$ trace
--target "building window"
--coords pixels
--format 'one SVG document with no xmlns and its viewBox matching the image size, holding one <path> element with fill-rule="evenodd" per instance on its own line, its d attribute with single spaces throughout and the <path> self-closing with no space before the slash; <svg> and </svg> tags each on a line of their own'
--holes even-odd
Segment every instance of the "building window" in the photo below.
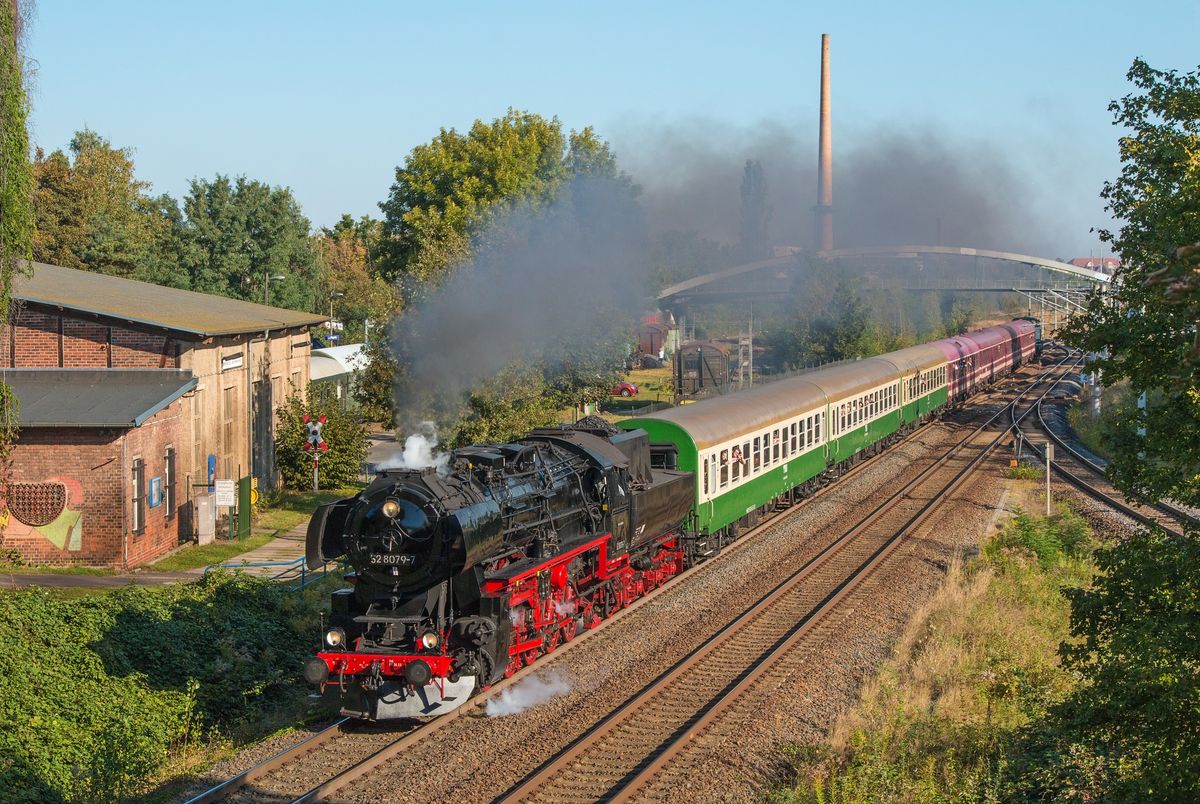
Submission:
<svg viewBox="0 0 1200 804">
<path fill-rule="evenodd" d="M 235 468 L 232 463 L 236 448 L 236 420 L 235 415 L 237 403 L 237 388 L 234 386 L 223 389 L 223 450 L 225 457 L 225 464 L 221 469 L 222 477 L 229 478 L 235 477 Z"/>
<path fill-rule="evenodd" d="M 195 482 L 195 478 L 201 477 L 207 482 L 207 465 L 204 447 L 203 418 L 203 396 L 198 390 L 192 398 L 193 424 L 193 457 L 192 470 L 195 474 L 192 481 Z"/>
<path fill-rule="evenodd" d="M 141 458 L 133 460 L 132 475 L 133 492 L 132 503 L 132 532 L 136 535 L 144 534 L 145 527 L 145 499 L 144 476 L 144 463 Z"/>
<path fill-rule="evenodd" d="M 165 521 L 169 521 L 175 516 L 176 496 L 175 486 L 176 482 L 175 451 L 173 447 L 167 447 L 164 456 L 164 468 L 163 499 L 165 507 Z"/>
</svg>

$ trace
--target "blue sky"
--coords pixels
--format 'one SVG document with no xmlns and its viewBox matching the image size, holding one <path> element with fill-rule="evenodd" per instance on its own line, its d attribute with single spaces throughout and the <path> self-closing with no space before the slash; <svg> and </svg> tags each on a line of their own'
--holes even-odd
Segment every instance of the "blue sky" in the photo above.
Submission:
<svg viewBox="0 0 1200 804">
<path fill-rule="evenodd" d="M 47 150 L 66 146 L 73 131 L 86 126 L 134 152 L 139 174 L 158 190 L 181 196 L 190 177 L 237 173 L 292 189 L 315 226 L 330 224 L 342 212 L 376 214 L 403 156 L 445 127 L 467 128 L 474 119 L 499 117 L 510 106 L 560 118 L 569 127 L 596 126 L 641 183 L 651 184 L 670 172 L 671 148 L 662 148 L 662 131 L 713 142 L 737 166 L 748 156 L 741 145 L 766 125 L 793 131 L 802 162 L 816 157 L 819 34 L 832 36 L 835 183 L 845 155 L 883 130 L 931 132 L 956 144 L 997 154 L 1028 182 L 1028 196 L 1011 199 L 1052 216 L 1063 254 L 1097 248 L 1087 228 L 1105 223 L 1097 192 L 1119 169 L 1108 101 L 1127 92 L 1124 75 L 1135 55 L 1160 68 L 1196 69 L 1200 6 L 1196 1 L 1134 4 L 1102 2 L 895 3 L 707 2 L 506 3 L 126 2 L 38 2 L 26 48 L 35 65 L 31 137 Z"/>
</svg>

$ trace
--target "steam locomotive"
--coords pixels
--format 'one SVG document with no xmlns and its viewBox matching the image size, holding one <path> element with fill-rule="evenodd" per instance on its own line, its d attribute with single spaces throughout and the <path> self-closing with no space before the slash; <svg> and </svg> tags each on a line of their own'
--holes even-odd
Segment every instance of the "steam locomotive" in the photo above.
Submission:
<svg viewBox="0 0 1200 804">
<path fill-rule="evenodd" d="M 740 392 L 627 420 L 617 428 L 597 419 L 558 428 L 538 429 L 512 444 L 471 446 L 453 452 L 445 469 L 385 470 L 357 496 L 319 508 L 308 527 L 308 566 L 343 558 L 352 568 L 349 587 L 333 593 L 331 619 L 320 652 L 305 665 L 306 680 L 328 693 L 339 694 L 345 714 L 374 720 L 439 715 L 460 706 L 472 693 L 508 676 L 692 565 L 714 554 L 770 509 L 790 503 L 832 479 L 861 456 L 875 452 L 1032 359 L 1040 347 L 1041 329 L 1035 320 L 1020 320 L 785 379 Z"/>
<path fill-rule="evenodd" d="M 350 587 L 335 592 L 323 648 L 304 668 L 308 683 L 341 692 L 344 713 L 368 719 L 432 716 L 456 709 L 475 691 L 513 673 L 684 569 L 680 528 L 693 502 L 692 473 L 652 468 L 649 442 L 644 431 L 590 428 L 585 425 L 536 430 L 515 443 L 457 449 L 446 469 L 385 470 L 358 496 L 320 507 L 309 524 L 307 550 L 309 566 L 343 557 L 353 568 Z"/>
</svg>

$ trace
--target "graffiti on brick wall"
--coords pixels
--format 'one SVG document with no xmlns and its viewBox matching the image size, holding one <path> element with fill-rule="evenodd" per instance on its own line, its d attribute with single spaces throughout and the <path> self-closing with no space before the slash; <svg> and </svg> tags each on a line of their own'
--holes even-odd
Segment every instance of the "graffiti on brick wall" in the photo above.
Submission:
<svg viewBox="0 0 1200 804">
<path fill-rule="evenodd" d="M 41 483 L 10 483 L 6 509 L 5 536 L 41 536 L 59 549 L 78 551 L 82 549 L 83 507 L 84 498 L 82 485 L 76 479 L 69 477 L 52 477 Z"/>
</svg>

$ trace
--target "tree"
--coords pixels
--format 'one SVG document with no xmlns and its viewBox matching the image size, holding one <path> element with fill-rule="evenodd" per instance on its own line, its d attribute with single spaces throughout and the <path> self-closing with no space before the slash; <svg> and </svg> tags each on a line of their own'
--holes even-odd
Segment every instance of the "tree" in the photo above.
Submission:
<svg viewBox="0 0 1200 804">
<path fill-rule="evenodd" d="M 740 251 L 742 260 L 755 261 L 765 259 L 770 256 L 770 244 L 768 238 L 767 229 L 771 214 L 771 210 L 767 203 L 767 186 L 760 161 L 746 160 L 741 187 Z"/>
<path fill-rule="evenodd" d="M 367 456 L 368 446 L 366 433 L 353 414 L 345 410 L 334 400 L 324 400 L 310 387 L 306 400 L 294 391 L 286 400 L 279 411 L 279 423 L 276 433 L 276 457 L 284 485 L 296 489 L 312 488 L 312 454 L 303 449 L 308 437 L 308 429 L 304 419 L 305 414 L 315 420 L 322 415 L 326 417 L 322 433 L 329 448 L 321 457 L 319 463 L 320 486 L 325 489 L 349 486 L 358 480 Z"/>
<path fill-rule="evenodd" d="M 34 164 L 37 229 L 33 249 L 35 260 L 69 267 L 86 269 L 123 277 L 140 279 L 159 238 L 167 227 L 158 204 L 146 195 L 150 183 L 137 179 L 130 149 L 116 148 L 94 131 L 85 128 L 74 135 L 69 148 L 70 156 L 58 150 L 47 156 L 39 149 Z"/>
<path fill-rule="evenodd" d="M 274 306 L 319 312 L 328 302 L 327 295 L 320 298 L 323 278 L 317 250 L 309 237 L 310 225 L 290 190 L 241 177 L 216 176 L 213 180 L 194 179 L 182 205 L 188 221 L 184 230 L 185 245 L 182 253 L 194 290 L 260 303 L 267 299 Z"/>
<path fill-rule="evenodd" d="M 28 101 L 23 82 L 24 61 L 20 51 L 22 20 L 17 0 L 0 0 L 0 308 L 7 322 L 10 313 L 13 278 L 21 271 L 21 261 L 31 257 L 34 229 L 34 215 L 32 203 L 32 174 L 29 158 L 29 142 L 27 130 Z M 17 436 L 18 402 L 9 385 L 0 379 L 0 488 L 7 488 L 11 450 Z"/>
<path fill-rule="evenodd" d="M 313 239 L 323 263 L 325 283 L 322 289 L 322 298 L 331 300 L 334 318 L 344 325 L 341 337 L 343 343 L 357 343 L 365 340 L 367 320 L 382 328 L 399 307 L 399 300 L 392 287 L 371 269 L 370 241 L 378 242 L 379 222 L 365 218 L 357 223 L 348 215 L 343 215 L 334 227 L 325 229 Z"/>
<path fill-rule="evenodd" d="M 1141 497 L 1169 497 L 1193 505 L 1200 504 L 1200 391 L 1197 387 L 1197 370 L 1200 365 L 1200 336 L 1195 325 L 1200 315 L 1200 254 L 1185 247 L 1200 239 L 1200 70 L 1185 74 L 1155 70 L 1139 59 L 1134 62 L 1127 76 L 1138 90 L 1109 105 L 1116 123 L 1129 131 L 1119 142 L 1122 167 L 1119 179 L 1105 184 L 1102 195 L 1114 217 L 1124 222 L 1117 233 L 1100 232 L 1123 260 L 1114 282 L 1115 299 L 1093 298 L 1085 315 L 1072 320 L 1065 335 L 1073 345 L 1102 356 L 1096 361 L 1107 385 L 1127 378 L 1135 392 L 1161 389 L 1162 403 L 1130 416 L 1113 433 L 1111 476 L 1123 490 Z"/>
<path fill-rule="evenodd" d="M 415 147 L 397 171 L 387 200 L 379 205 L 384 213 L 383 233 L 385 238 L 383 276 L 400 282 L 407 302 L 434 288 L 452 265 L 469 257 L 472 239 L 498 209 L 523 201 L 538 205 L 551 200 L 564 180 L 571 175 L 616 176 L 616 163 L 608 147 L 590 128 L 565 135 L 558 119 L 510 109 L 504 116 L 489 123 L 477 120 L 466 134 L 444 128 L 430 143 Z"/>
<path fill-rule="evenodd" d="M 1146 410 L 1127 410 L 1106 428 L 1112 481 L 1129 496 L 1152 499 L 1170 497 L 1193 506 L 1200 503 L 1200 390 L 1198 386 L 1200 291 L 1200 207 L 1200 70 L 1183 75 L 1156 70 L 1138 59 L 1127 75 L 1137 90 L 1110 105 L 1116 123 L 1129 132 L 1120 139 L 1121 175 L 1101 192 L 1115 218 L 1124 222 L 1117 233 L 1100 233 L 1123 258 L 1111 299 L 1093 297 L 1085 314 L 1072 320 L 1065 335 L 1070 343 L 1097 354 L 1105 385 L 1127 378 L 1134 393 L 1147 393 L 1153 401 Z M 1200 555 L 1195 538 L 1143 532 L 1099 554 L 1099 574 L 1092 588 L 1072 593 L 1072 632 L 1079 642 L 1062 646 L 1065 664 L 1080 674 L 1082 685 L 1058 711 L 1062 736 L 1052 747 L 1051 773 L 1033 777 L 1047 789 L 1072 786 L 1081 774 L 1098 781 L 1101 796 L 1113 800 L 1194 800 L 1200 797 L 1200 683 L 1197 629 L 1200 622 Z"/>
<path fill-rule="evenodd" d="M 458 356 L 446 347 L 459 340 L 454 324 L 469 302 L 479 304 L 475 288 L 484 276 L 490 287 L 513 290 L 536 276 L 541 289 L 554 277 L 541 277 L 538 270 L 584 270 L 562 264 L 566 255 L 615 253 L 617 231 L 626 236 L 631 229 L 626 216 L 638 189 L 619 171 L 610 148 L 591 128 L 565 134 L 559 120 L 511 110 L 503 117 L 488 123 L 477 121 L 466 134 L 444 129 L 431 143 L 414 148 L 398 171 L 384 210 L 381 274 L 398 283 L 406 312 L 390 344 L 371 347 L 372 364 L 357 395 L 375 411 L 395 407 L 395 396 L 402 397 L 405 423 L 432 417 L 435 406 L 440 424 L 453 424 L 464 405 L 499 421 L 533 420 L 525 395 L 481 387 L 482 398 L 470 398 L 470 391 L 485 377 L 502 369 L 521 376 L 535 367 L 544 379 L 538 385 L 554 402 L 594 397 L 624 357 L 624 347 L 613 348 L 610 333 L 594 333 L 583 323 L 581 333 L 555 332 L 556 342 L 533 344 L 516 357 L 494 348 Z M 582 355 L 584 342 L 601 353 L 605 368 L 566 359 L 564 354 Z M 452 388 L 435 388 L 429 374 L 455 374 Z M 384 397 L 383 384 L 388 376 L 397 384 L 391 397 Z M 476 356 L 490 350 L 485 372 Z M 450 331 L 432 334 L 448 323 Z"/>
</svg>

